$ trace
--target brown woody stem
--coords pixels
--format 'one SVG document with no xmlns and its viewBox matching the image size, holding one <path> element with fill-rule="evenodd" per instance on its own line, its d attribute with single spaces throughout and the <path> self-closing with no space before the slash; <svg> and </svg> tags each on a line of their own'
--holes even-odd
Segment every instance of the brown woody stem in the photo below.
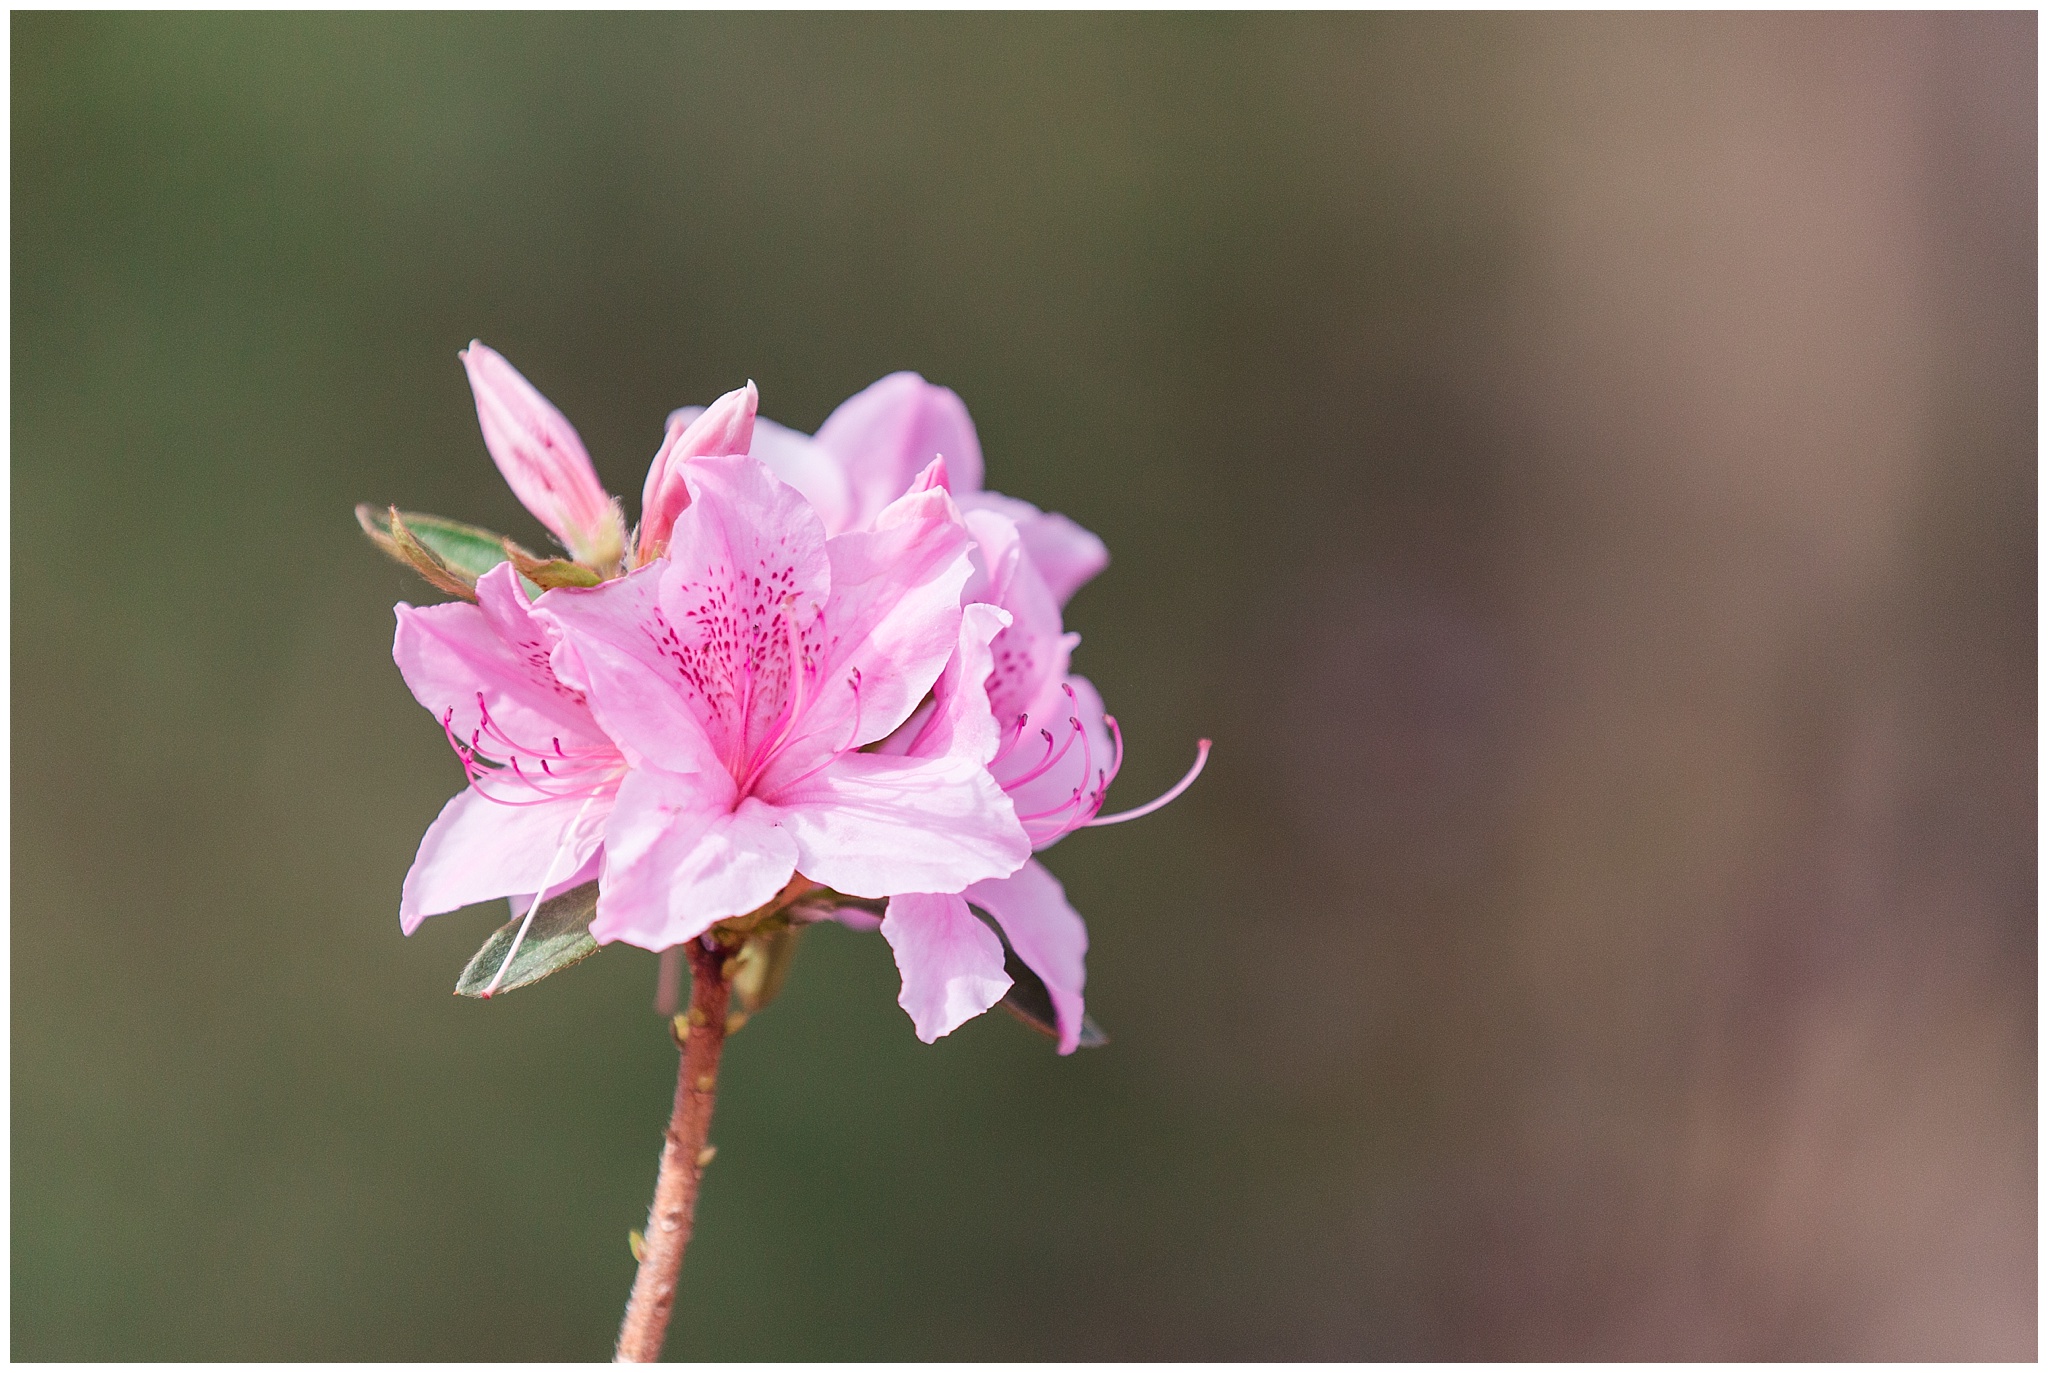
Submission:
<svg viewBox="0 0 2048 1373">
<path fill-rule="evenodd" d="M 691 999 L 674 1103 L 641 1251 L 640 1261 L 615 1352 L 615 1362 L 653 1362 L 660 1357 L 673 1305 L 680 1268 L 691 1233 L 713 1108 L 731 990 L 727 967 L 731 955 L 722 950 L 707 950 L 699 938 L 685 945 L 692 972 Z"/>
</svg>

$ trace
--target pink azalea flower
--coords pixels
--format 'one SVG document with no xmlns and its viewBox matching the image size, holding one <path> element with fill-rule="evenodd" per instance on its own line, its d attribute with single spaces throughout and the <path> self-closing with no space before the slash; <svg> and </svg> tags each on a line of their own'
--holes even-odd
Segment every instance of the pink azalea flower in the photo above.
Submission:
<svg viewBox="0 0 2048 1373">
<path fill-rule="evenodd" d="M 809 499 L 832 534 L 863 527 L 904 491 L 935 457 L 944 456 L 954 497 L 963 511 L 987 510 L 1007 516 L 1019 529 L 1025 553 L 1035 564 L 1058 605 L 1064 605 L 1079 588 L 1108 565 L 1108 551 L 1098 537 L 1065 516 L 1040 510 L 1027 502 L 983 489 L 983 460 L 977 434 L 963 402 L 952 390 L 932 384 L 913 372 L 897 372 L 880 380 L 841 404 L 812 437 L 764 419 L 755 424 L 750 452 Z M 690 406 L 671 415 L 671 425 L 705 413 Z"/>
<path fill-rule="evenodd" d="M 606 827 L 594 938 L 662 950 L 767 902 L 797 873 L 846 894 L 873 898 L 933 890 L 954 891 L 1013 871 L 1028 858 L 1029 842 L 999 787 L 970 752 L 957 749 L 913 758 L 859 752 L 899 727 L 932 687 L 960 641 L 961 589 L 972 572 L 967 532 L 942 484 L 942 464 L 876 515 L 872 528 L 830 537 L 811 503 L 751 458 L 700 456 L 681 465 L 691 500 L 676 520 L 666 558 L 594 589 L 553 591 L 534 610 L 564 636 L 551 661 L 560 679 L 579 692 L 628 763 Z"/>
<path fill-rule="evenodd" d="M 966 515 L 982 562 L 969 589 L 958 651 L 936 685 L 931 703 L 879 748 L 911 757 L 966 751 L 988 768 L 1013 804 L 1034 850 L 1043 850 L 1077 828 L 1132 819 L 1167 805 L 1191 784 L 1207 759 L 1208 740 L 1201 741 L 1194 767 L 1170 792 L 1134 811 L 1102 818 L 1099 811 L 1122 762 L 1122 737 L 1089 681 L 1066 671 L 1077 636 L 1063 632 L 1057 600 L 1022 545 L 1021 531 L 1006 516 L 984 509 Z M 980 881 L 955 894 L 921 893 L 892 898 L 881 923 L 903 977 L 900 1001 L 920 1036 L 927 1044 L 995 1005 L 1010 988 L 1001 941 L 971 912 L 974 905 L 994 916 L 1019 959 L 1043 980 L 1053 1003 L 1062 1055 L 1078 1047 L 1084 1012 L 1086 927 L 1053 874 L 1033 858 L 1013 874 Z"/>
<path fill-rule="evenodd" d="M 393 656 L 412 693 L 440 722 L 469 775 L 470 785 L 450 801 L 427 831 L 402 890 L 401 928 L 410 935 L 425 917 L 496 897 L 555 893 L 594 877 L 606 820 L 627 769 L 625 759 L 593 716 L 581 692 L 559 681 L 549 663 L 560 634 L 529 605 L 510 563 L 501 563 L 477 580 L 477 603 L 457 602 L 426 607 L 398 604 Z"/>
</svg>

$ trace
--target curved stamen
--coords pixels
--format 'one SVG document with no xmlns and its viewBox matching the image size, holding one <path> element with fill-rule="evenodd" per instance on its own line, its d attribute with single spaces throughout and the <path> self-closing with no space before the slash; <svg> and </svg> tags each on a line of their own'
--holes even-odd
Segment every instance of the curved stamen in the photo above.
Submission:
<svg viewBox="0 0 2048 1373">
<path fill-rule="evenodd" d="M 1108 787 L 1120 772 L 1124 755 L 1124 746 L 1119 724 L 1114 716 L 1104 715 L 1104 721 L 1112 736 L 1113 754 L 1107 768 L 1096 770 L 1097 785 L 1084 809 L 1084 814 L 1074 827 L 1080 827 L 1099 812 L 1105 801 Z"/>
<path fill-rule="evenodd" d="M 1113 742 L 1113 756 L 1108 768 L 1104 787 L 1119 774 L 1124 760 L 1124 742 L 1116 716 L 1105 714 L 1105 723 L 1111 733 Z"/>
<path fill-rule="evenodd" d="M 1098 816 L 1086 822 L 1089 827 L 1119 823 L 1144 816 L 1160 809 L 1179 797 L 1194 781 L 1204 768 L 1211 748 L 1211 740 L 1204 738 L 1198 742 L 1197 756 L 1192 767 L 1173 787 L 1152 801 L 1134 809 L 1107 816 Z"/>
<path fill-rule="evenodd" d="M 1008 737 L 987 766 L 992 770 L 1004 760 L 1021 740 L 1028 726 L 1029 720 L 1029 712 L 1023 712 L 1018 714 Z"/>
<path fill-rule="evenodd" d="M 1056 761 L 1055 750 L 1057 742 L 1049 729 L 1040 728 L 1038 732 L 1045 743 L 1045 751 L 1037 765 L 1016 779 L 1005 784 L 1006 790 L 1020 786 L 1043 774 Z"/>
<path fill-rule="evenodd" d="M 1094 770 L 1092 755 L 1092 742 L 1077 717 L 1070 717 L 1069 722 L 1076 734 L 1080 736 L 1083 750 L 1081 774 L 1082 786 L 1086 786 L 1086 780 Z M 1068 693 L 1071 699 L 1072 692 L 1070 687 Z"/>
<path fill-rule="evenodd" d="M 494 804 L 513 806 L 539 805 L 580 796 L 595 797 L 607 791 L 623 770 L 623 761 L 613 750 L 602 745 L 566 750 L 557 736 L 551 739 L 555 760 L 509 736 L 491 717 L 484 695 L 478 692 L 479 725 L 466 744 L 452 732 L 453 706 L 444 711 L 441 721 L 446 739 L 462 764 L 468 785 Z M 524 798 L 496 795 L 486 783 L 509 778 L 528 794 Z M 486 738 L 507 751 L 503 760 L 489 756 L 482 748 Z M 539 764 L 543 777 L 535 778 L 522 765 L 522 758 Z"/>
<path fill-rule="evenodd" d="M 563 833 L 539 887 L 500 967 L 490 983 L 480 995 L 485 1000 L 492 996 L 510 968 L 525 938 L 536 913 L 549 887 L 554 881 L 564 853 L 568 852 L 575 842 L 576 834 L 596 797 L 594 792 L 584 803 Z"/>
<path fill-rule="evenodd" d="M 1058 815 L 1070 810 L 1080 801 L 1083 794 L 1083 788 L 1075 788 L 1066 801 L 1059 805 L 1046 810 L 1018 816 L 1019 822 L 1026 824 Z"/>
</svg>

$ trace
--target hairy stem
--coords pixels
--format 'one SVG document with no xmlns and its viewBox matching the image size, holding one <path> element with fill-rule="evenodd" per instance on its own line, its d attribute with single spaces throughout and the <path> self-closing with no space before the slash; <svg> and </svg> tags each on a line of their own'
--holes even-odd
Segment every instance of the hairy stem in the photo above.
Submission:
<svg viewBox="0 0 2048 1373">
<path fill-rule="evenodd" d="M 694 938 L 685 945 L 692 972 L 691 1000 L 674 1102 L 641 1251 L 641 1258 L 615 1352 L 615 1362 L 654 1362 L 660 1357 L 673 1305 L 679 1272 L 691 1232 L 701 1175 L 708 1160 L 707 1139 L 716 1096 L 717 1076 L 731 991 L 727 968 L 730 956 L 723 950 L 709 950 Z"/>
</svg>

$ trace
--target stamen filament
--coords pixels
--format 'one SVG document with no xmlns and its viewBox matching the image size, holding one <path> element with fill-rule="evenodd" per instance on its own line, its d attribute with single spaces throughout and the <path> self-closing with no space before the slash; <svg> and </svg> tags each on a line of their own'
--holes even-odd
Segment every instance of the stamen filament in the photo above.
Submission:
<svg viewBox="0 0 2048 1373">
<path fill-rule="evenodd" d="M 1119 823 L 1153 813 L 1175 800 L 1193 783 L 1205 766 L 1212 743 L 1207 738 L 1199 740 L 1196 760 L 1188 772 L 1169 790 L 1145 805 L 1108 816 L 1098 816 L 1086 822 L 1089 827 Z"/>
<path fill-rule="evenodd" d="M 491 982 L 480 995 L 484 1000 L 492 996 L 505 976 L 524 941 L 538 908 L 554 880 L 563 856 L 573 844 L 577 831 L 598 793 L 593 792 L 584 802 L 563 835 L 503 962 Z"/>
</svg>

